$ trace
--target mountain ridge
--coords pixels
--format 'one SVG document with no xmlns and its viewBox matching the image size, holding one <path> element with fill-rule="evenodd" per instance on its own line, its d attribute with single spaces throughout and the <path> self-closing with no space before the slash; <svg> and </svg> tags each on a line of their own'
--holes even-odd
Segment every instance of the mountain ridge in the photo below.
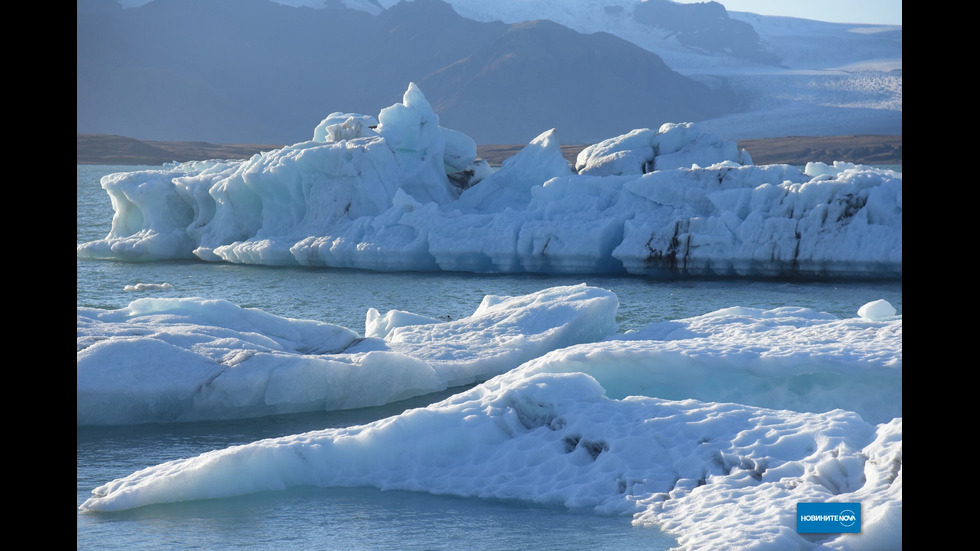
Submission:
<svg viewBox="0 0 980 551">
<path fill-rule="evenodd" d="M 375 16 L 348 8 L 293 8 L 267 0 L 230 3 L 226 0 L 156 0 L 140 7 L 106 13 L 98 10 L 79 11 L 77 23 L 77 132 L 113 134 L 160 140 L 202 140 L 219 143 L 270 141 L 293 143 L 306 138 L 319 121 L 334 111 L 376 114 L 378 109 L 396 102 L 409 81 L 418 83 L 446 127 L 460 129 L 478 141 L 488 143 L 525 143 L 548 128 L 556 128 L 567 141 L 595 141 L 640 126 L 656 127 L 665 122 L 711 118 L 735 109 L 741 101 L 735 92 L 710 87 L 671 69 L 656 55 L 612 34 L 582 34 L 550 21 L 515 24 L 467 20 L 441 0 L 399 2 Z M 582 52 L 594 53 L 594 60 L 582 60 Z"/>
</svg>

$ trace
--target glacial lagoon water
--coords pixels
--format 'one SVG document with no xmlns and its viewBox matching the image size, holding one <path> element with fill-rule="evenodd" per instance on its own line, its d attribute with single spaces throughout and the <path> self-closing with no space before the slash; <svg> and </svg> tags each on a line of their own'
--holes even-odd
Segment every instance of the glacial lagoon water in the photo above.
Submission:
<svg viewBox="0 0 980 551">
<path fill-rule="evenodd" d="M 618 318 L 620 331 L 639 329 L 654 322 L 689 317 L 732 306 L 767 308 L 798 305 L 844 317 L 854 316 L 861 304 L 885 298 L 902 313 L 902 281 L 846 282 L 655 280 L 637 277 L 452 274 L 448 273 L 379 273 L 349 270 L 248 266 L 187 261 L 131 263 L 77 259 L 77 306 L 115 309 L 143 297 L 200 297 L 221 299 L 286 317 L 321 320 L 363 332 L 367 308 L 403 310 L 436 318 L 455 319 L 471 315 L 485 295 L 519 295 L 558 285 L 585 283 L 615 291 L 620 303 Z M 517 502 L 473 499 L 361 488 L 330 489 L 308 488 L 234 498 L 152 507 L 114 514 L 78 514 L 77 549 L 563 549 L 581 547 L 601 549 L 666 549 L 676 545 L 674 539 L 651 528 L 631 526 L 630 519 Z M 81 504 L 95 487 L 150 465 L 265 438 L 368 422 L 444 398 L 459 388 L 382 407 L 338 412 L 295 415 L 247 421 L 77 429 L 77 505 Z M 111 227 L 112 209 L 109 197 L 98 185 L 102 174 L 140 168 L 136 166 L 77 166 L 77 244 L 104 237 Z M 142 290 L 125 290 L 142 283 Z"/>
</svg>

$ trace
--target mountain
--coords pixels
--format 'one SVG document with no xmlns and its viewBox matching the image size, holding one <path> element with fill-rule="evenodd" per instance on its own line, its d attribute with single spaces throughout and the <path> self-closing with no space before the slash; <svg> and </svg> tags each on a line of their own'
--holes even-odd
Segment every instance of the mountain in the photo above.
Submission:
<svg viewBox="0 0 980 551">
<path fill-rule="evenodd" d="M 446 0 L 462 16 L 476 21 L 514 23 L 543 19 L 553 21 L 583 34 L 606 32 L 622 38 L 659 55 L 672 68 L 686 75 L 705 72 L 722 73 L 781 68 L 788 69 L 828 69 L 870 60 L 888 60 L 891 65 L 901 67 L 902 49 L 902 27 L 893 25 L 832 23 L 780 16 L 765 16 L 746 12 L 728 11 L 717 1 L 681 3 L 669 0 Z M 274 0 L 284 5 L 323 7 L 327 2 L 373 13 L 401 2 L 411 2 L 415 0 Z"/>
<path fill-rule="evenodd" d="M 678 3 L 666 0 L 447 0 L 461 16 L 478 21 L 501 21 L 509 24 L 546 19 L 583 34 L 607 32 L 656 54 L 674 71 L 717 89 L 736 90 L 746 101 L 734 112 L 701 122 L 702 128 L 730 139 L 776 138 L 785 136 L 898 135 L 902 133 L 902 26 L 834 23 L 725 10 L 719 2 Z M 360 10 L 375 11 L 406 0 L 332 0 Z M 322 5 L 325 0 L 276 0 L 288 4 Z"/>
<path fill-rule="evenodd" d="M 583 34 L 548 20 L 509 23 L 466 19 L 440 0 L 419 0 L 390 4 L 360 2 L 378 9 L 352 9 L 339 2 L 326 2 L 318 8 L 288 6 L 269 0 L 156 0 L 128 10 L 101 0 L 77 0 L 77 133 L 112 134 L 150 140 L 192 140 L 219 143 L 293 143 L 311 138 L 314 127 L 332 111 L 377 115 L 377 106 L 397 103 L 409 81 L 417 83 L 435 108 L 444 126 L 462 131 L 481 143 L 526 143 L 543 131 L 555 127 L 564 143 L 588 143 L 642 127 L 656 127 L 665 122 L 706 120 L 730 113 L 740 105 L 740 96 L 726 89 L 713 87 L 672 70 L 658 55 L 608 33 Z"/>
<path fill-rule="evenodd" d="M 524 143 L 549 127 L 556 127 L 562 140 L 568 143 L 586 143 L 625 133 L 639 126 L 658 128 L 662 122 L 701 120 L 726 113 L 735 106 L 735 96 L 708 87 L 673 71 L 658 57 L 612 35 L 602 33 L 582 35 L 550 21 L 540 20 L 506 26 L 505 31 L 470 55 L 427 76 L 418 83 L 422 89 L 436 91 L 435 107 L 446 127 L 461 129 L 472 128 L 472 135 L 481 143 L 513 143 L 479 138 L 485 136 L 525 136 Z"/>
<path fill-rule="evenodd" d="M 764 64 L 777 64 L 781 58 L 775 51 L 769 50 L 755 30 L 750 24 L 732 19 L 724 7 L 716 2 L 707 2 L 691 4 L 680 4 L 667 0 L 649 0 L 634 6 L 633 16 L 640 24 L 659 29 L 675 37 L 678 43 L 695 51 L 699 50 L 712 55 L 723 55 Z"/>
</svg>

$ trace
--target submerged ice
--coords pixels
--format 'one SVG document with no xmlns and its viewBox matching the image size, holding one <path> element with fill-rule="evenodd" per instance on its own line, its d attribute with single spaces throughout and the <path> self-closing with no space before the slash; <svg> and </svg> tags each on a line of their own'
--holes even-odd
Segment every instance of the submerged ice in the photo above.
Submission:
<svg viewBox="0 0 980 551">
<path fill-rule="evenodd" d="M 787 165 L 756 166 L 734 143 L 700 131 L 695 123 L 666 124 L 656 130 L 642 128 L 583 149 L 572 168 L 562 155 L 556 129 L 546 131 L 496 170 L 476 156 L 476 144 L 466 134 L 439 126 L 439 120 L 418 87 L 411 83 L 401 102 L 381 110 L 378 116 L 333 112 L 315 128 L 312 139 L 240 161 L 204 161 L 105 176 L 102 181 L 115 211 L 107 238 L 77 245 L 77 256 L 137 261 L 185 258 L 253 264 L 340 267 L 380 270 L 441 270 L 478 272 L 617 273 L 656 275 L 878 277 L 902 277 L 902 173 L 845 163 L 808 163 L 803 170 Z"/>
</svg>

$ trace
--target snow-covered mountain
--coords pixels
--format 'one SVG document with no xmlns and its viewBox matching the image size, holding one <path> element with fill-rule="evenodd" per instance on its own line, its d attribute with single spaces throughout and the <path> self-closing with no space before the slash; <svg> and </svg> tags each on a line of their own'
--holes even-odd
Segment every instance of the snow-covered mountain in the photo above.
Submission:
<svg viewBox="0 0 980 551">
<path fill-rule="evenodd" d="M 737 90 L 750 100 L 738 112 L 703 122 L 702 126 L 725 137 L 745 139 L 791 135 L 902 134 L 902 26 L 842 24 L 728 11 L 718 2 L 683 4 L 661 0 L 446 0 L 460 15 L 479 21 L 500 21 L 511 23 L 541 19 L 551 20 L 581 33 L 608 32 L 656 54 L 676 71 L 719 88 Z M 285 4 L 316 6 L 340 1 L 354 9 L 371 11 L 414 0 L 277 0 Z"/>
<path fill-rule="evenodd" d="M 445 0 L 459 15 L 476 21 L 514 23 L 544 19 L 553 21 L 581 33 L 606 32 L 627 40 L 663 58 L 672 68 L 686 74 L 710 71 L 725 74 L 760 70 L 756 65 L 777 65 L 783 69 L 834 69 L 861 65 L 867 70 L 902 70 L 901 26 L 840 24 L 785 17 L 765 16 L 743 12 L 729 12 L 716 1 L 682 4 L 667 0 L 474 0 Z M 279 4 L 320 8 L 341 4 L 350 8 L 376 14 L 394 5 L 415 0 L 276 0 Z"/>
<path fill-rule="evenodd" d="M 115 0 L 79 0 L 77 26 L 77 132 L 117 134 L 144 139 L 274 143 L 295 143 L 331 111 L 368 112 L 397 98 L 409 81 L 420 84 L 444 123 L 472 135 L 479 143 L 525 143 L 548 128 L 556 128 L 563 143 L 590 143 L 637 128 L 655 128 L 666 122 L 695 122 L 725 138 L 744 139 L 790 135 L 901 134 L 902 108 L 901 27 L 846 25 L 727 11 L 718 3 L 679 4 L 666 0 L 445 0 L 200 0 L 153 0 L 125 10 Z"/>
</svg>

